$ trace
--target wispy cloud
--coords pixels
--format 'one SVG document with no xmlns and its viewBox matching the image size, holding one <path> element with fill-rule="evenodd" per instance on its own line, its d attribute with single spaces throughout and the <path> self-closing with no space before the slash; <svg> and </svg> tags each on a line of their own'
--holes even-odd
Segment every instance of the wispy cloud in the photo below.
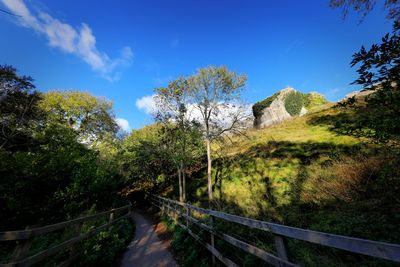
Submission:
<svg viewBox="0 0 400 267">
<path fill-rule="evenodd" d="M 126 132 L 130 130 L 130 126 L 128 121 L 126 119 L 122 118 L 116 118 L 115 120 L 117 124 L 120 128 L 121 129 Z"/>
<path fill-rule="evenodd" d="M 122 49 L 118 58 L 112 59 L 104 52 L 98 50 L 96 46 L 96 39 L 89 25 L 82 23 L 80 27 L 75 27 L 60 20 L 41 10 L 34 12 L 30 10 L 23 0 L 0 0 L 9 11 L 20 16 L 16 18 L 18 25 L 31 29 L 47 38 L 49 46 L 57 48 L 66 53 L 73 54 L 81 59 L 86 63 L 97 73 L 102 77 L 110 81 L 114 81 L 119 79 L 121 74 L 121 68 L 127 67 L 132 63 L 133 55 L 131 48 L 127 46 Z"/>
</svg>

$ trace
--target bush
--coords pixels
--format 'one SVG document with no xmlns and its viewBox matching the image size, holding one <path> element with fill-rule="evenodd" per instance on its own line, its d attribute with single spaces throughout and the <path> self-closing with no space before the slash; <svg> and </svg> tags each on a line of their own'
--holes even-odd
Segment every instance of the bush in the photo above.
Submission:
<svg viewBox="0 0 400 267">
<path fill-rule="evenodd" d="M 83 242 L 82 247 L 81 254 L 79 258 L 76 262 L 76 266 L 105 266 L 114 266 L 117 259 L 125 248 L 128 243 L 132 239 L 134 231 L 134 227 L 132 223 L 126 219 L 125 219 L 100 232 L 94 237 L 87 240 Z"/>
<path fill-rule="evenodd" d="M 300 113 L 303 106 L 305 106 L 305 103 L 303 94 L 299 92 L 291 92 L 287 94 L 285 98 L 285 107 L 288 113 L 292 116 L 298 116 Z"/>
<path fill-rule="evenodd" d="M 269 107 L 274 100 L 278 97 L 279 93 L 279 91 L 271 96 L 265 99 L 254 104 L 252 108 L 253 114 L 255 118 L 259 118 L 262 114 L 262 112 L 265 108 Z"/>
<path fill-rule="evenodd" d="M 304 94 L 303 95 L 304 100 L 304 104 L 307 109 L 318 106 L 328 103 L 328 102 L 323 95 L 317 93 L 311 92 L 312 93 Z"/>
</svg>

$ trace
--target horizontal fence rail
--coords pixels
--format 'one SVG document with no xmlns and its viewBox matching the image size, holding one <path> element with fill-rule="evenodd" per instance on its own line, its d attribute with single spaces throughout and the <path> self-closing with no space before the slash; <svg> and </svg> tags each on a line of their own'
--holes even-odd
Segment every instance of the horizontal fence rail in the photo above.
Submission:
<svg viewBox="0 0 400 267">
<path fill-rule="evenodd" d="M 131 216 L 131 204 L 125 206 L 98 213 L 93 215 L 86 216 L 71 220 L 42 227 L 17 231 L 0 232 L 0 242 L 11 241 L 20 241 L 20 243 L 15 250 L 12 257 L 12 262 L 8 263 L 0 263 L 0 267 L 4 267 L 29 266 L 39 262 L 55 254 L 68 248 L 70 249 L 70 258 L 59 266 L 68 266 L 75 259 L 77 255 L 74 244 L 93 236 L 99 232 L 109 227 L 113 224 L 121 220 Z M 75 236 L 68 240 L 44 250 L 31 256 L 27 256 L 34 238 L 45 234 L 64 229 L 75 225 Z M 81 228 L 84 222 L 91 221 L 107 216 L 108 214 L 108 222 L 85 233 L 81 233 Z M 125 211 L 127 212 L 119 216 L 115 214 Z"/>
<path fill-rule="evenodd" d="M 274 223 L 252 219 L 208 209 L 200 208 L 187 203 L 183 203 L 147 193 L 146 197 L 150 200 L 152 204 L 157 206 L 168 215 L 173 214 L 172 218 L 176 221 L 179 216 L 186 220 L 186 225 L 179 224 L 189 231 L 189 222 L 194 224 L 213 235 L 218 237 L 236 247 L 257 257 L 274 266 L 298 266 L 288 261 L 287 255 L 284 243 L 284 238 L 291 238 L 355 253 L 388 260 L 395 262 L 400 262 L 400 245 L 357 238 L 332 234 L 310 230 L 292 227 Z M 245 242 L 223 233 L 216 232 L 213 227 L 202 223 L 198 220 L 190 215 L 193 211 L 230 222 L 246 226 L 250 228 L 262 230 L 270 232 L 274 235 L 275 244 L 277 252 L 277 256 L 265 251 Z M 231 264 L 225 264 L 229 266 L 236 266 Z M 214 255 L 218 258 L 215 254 L 211 251 Z"/>
</svg>

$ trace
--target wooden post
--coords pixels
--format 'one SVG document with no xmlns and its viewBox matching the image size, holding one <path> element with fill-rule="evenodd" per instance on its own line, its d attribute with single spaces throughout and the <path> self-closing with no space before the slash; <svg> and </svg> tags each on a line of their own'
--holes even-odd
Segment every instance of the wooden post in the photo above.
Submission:
<svg viewBox="0 0 400 267">
<path fill-rule="evenodd" d="M 187 204 L 186 207 L 186 226 L 189 231 L 189 218 L 191 215 L 190 208 Z M 191 204 L 189 203 L 188 203 L 189 205 Z"/>
<path fill-rule="evenodd" d="M 176 224 L 178 221 L 178 216 L 179 214 L 178 207 L 176 203 L 173 203 L 174 211 L 174 220 Z"/>
<path fill-rule="evenodd" d="M 29 238 L 29 239 L 24 240 L 19 244 L 18 245 L 14 251 L 12 256 L 12 260 L 13 262 L 17 262 L 24 259 L 26 257 L 29 250 L 32 244 L 33 240 L 33 238 Z M 28 226 L 24 229 L 28 230 L 34 228 L 34 226 Z"/>
<path fill-rule="evenodd" d="M 12 260 L 13 262 L 17 262 L 25 258 L 32 244 L 33 240 L 34 239 L 29 239 L 22 241 L 22 243 L 18 245 L 13 254 Z"/>
<path fill-rule="evenodd" d="M 109 216 L 109 222 L 112 222 L 114 219 L 114 211 L 112 211 Z"/>
<path fill-rule="evenodd" d="M 77 256 L 78 255 L 77 250 L 78 249 L 77 244 L 73 244 L 70 249 L 69 252 L 69 258 L 65 261 L 60 264 L 60 267 L 63 267 L 70 266 Z M 83 222 L 81 222 L 76 224 L 73 231 L 74 235 L 74 237 L 79 237 L 81 233 L 81 229 L 83 225 Z"/>
<path fill-rule="evenodd" d="M 215 250 L 215 239 L 214 234 L 211 233 L 210 237 L 211 237 L 211 245 Z M 212 229 L 213 231 L 214 229 L 214 217 L 212 216 L 210 216 L 210 225 Z M 213 253 L 212 256 L 212 266 L 215 266 L 216 264 L 216 259 Z"/>
<path fill-rule="evenodd" d="M 275 246 L 276 246 L 278 257 L 284 260 L 288 261 L 288 259 L 285 246 L 283 237 L 279 235 L 274 235 Z"/>
</svg>

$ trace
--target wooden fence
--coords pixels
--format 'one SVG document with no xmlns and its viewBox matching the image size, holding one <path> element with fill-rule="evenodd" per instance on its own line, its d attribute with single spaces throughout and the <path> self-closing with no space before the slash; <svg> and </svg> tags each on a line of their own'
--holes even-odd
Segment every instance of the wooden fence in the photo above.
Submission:
<svg viewBox="0 0 400 267">
<path fill-rule="evenodd" d="M 275 266 L 299 266 L 294 263 L 289 262 L 285 246 L 284 238 L 290 238 L 309 242 L 329 247 L 388 260 L 399 263 L 400 261 L 400 245 L 374 241 L 350 237 L 297 228 L 269 222 L 251 219 L 213 210 L 205 209 L 194 206 L 187 203 L 182 203 L 172 200 L 150 194 L 145 195 L 152 204 L 160 208 L 162 212 L 168 215 L 179 225 L 211 252 L 213 256 L 217 258 L 227 266 L 238 266 L 234 262 L 222 255 L 214 246 L 214 236 L 222 239 L 232 245 L 263 260 L 268 263 Z M 212 226 L 212 217 L 221 219 L 226 221 L 243 225 L 252 228 L 271 232 L 274 236 L 275 245 L 277 252 L 277 256 L 224 233 L 217 232 Z M 211 234 L 211 244 L 203 242 L 190 228 L 191 223 L 196 225 Z M 211 226 L 203 223 L 191 215 L 194 210 L 203 215 L 208 215 L 211 219 Z M 186 223 L 179 222 L 178 218 L 183 218 Z"/>
<path fill-rule="evenodd" d="M 125 206 L 107 211 L 55 224 L 42 227 L 17 231 L 0 232 L 0 241 L 2 242 L 19 241 L 19 243 L 14 251 L 11 263 L 0 264 L 0 267 L 29 266 L 39 262 L 66 249 L 69 249 L 69 259 L 65 261 L 59 266 L 69 266 L 77 256 L 75 244 L 83 240 L 93 236 L 102 230 L 123 219 L 131 216 L 131 204 Z M 35 237 L 56 231 L 59 231 L 71 226 L 75 226 L 74 233 L 74 237 L 68 240 L 44 250 L 31 256 L 28 255 L 29 250 Z M 84 222 L 96 220 L 101 218 L 107 218 L 108 222 L 84 233 L 81 233 L 81 228 Z M 127 212 L 120 215 L 122 211 L 126 211 Z"/>
</svg>

